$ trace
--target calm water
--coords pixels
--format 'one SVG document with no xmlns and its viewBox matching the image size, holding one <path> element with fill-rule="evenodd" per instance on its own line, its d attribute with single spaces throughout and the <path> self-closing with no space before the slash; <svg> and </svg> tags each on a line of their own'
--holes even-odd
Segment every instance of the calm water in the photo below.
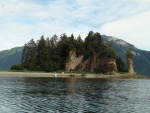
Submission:
<svg viewBox="0 0 150 113">
<path fill-rule="evenodd" d="M 140 113 L 146 113 L 150 112 L 150 79 L 94 79 L 72 78 L 38 78 L 4 77 L 0 77 L 0 113 L 49 113 L 55 113 L 70 112 L 68 113 L 77 112 L 81 113 L 86 112 L 115 113 L 129 113 L 133 112 Z"/>
</svg>

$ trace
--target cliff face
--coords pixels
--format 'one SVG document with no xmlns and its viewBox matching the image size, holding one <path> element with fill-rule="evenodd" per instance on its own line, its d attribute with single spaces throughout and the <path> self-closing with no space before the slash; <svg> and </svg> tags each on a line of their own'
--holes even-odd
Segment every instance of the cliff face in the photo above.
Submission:
<svg viewBox="0 0 150 113">
<path fill-rule="evenodd" d="M 102 72 L 106 74 L 116 74 L 117 70 L 117 67 L 116 62 L 114 59 L 104 58 L 106 57 L 101 57 L 97 54 L 95 54 L 90 58 L 86 60 L 83 60 L 83 57 L 85 56 L 82 56 L 76 57 L 76 55 L 74 51 L 71 51 L 69 54 L 66 64 L 65 68 L 67 71 L 74 70 L 86 71 L 95 72 L 97 71 Z"/>
<path fill-rule="evenodd" d="M 65 69 L 66 71 L 75 70 L 78 65 L 82 62 L 83 58 L 83 56 L 81 56 L 77 57 L 75 51 L 71 51 L 70 50 L 69 55 L 66 62 Z"/>
</svg>

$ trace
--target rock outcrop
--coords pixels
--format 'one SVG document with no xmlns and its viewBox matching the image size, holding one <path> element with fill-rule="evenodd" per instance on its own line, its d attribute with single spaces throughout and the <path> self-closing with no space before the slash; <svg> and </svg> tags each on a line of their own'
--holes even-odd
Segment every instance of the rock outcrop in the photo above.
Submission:
<svg viewBox="0 0 150 113">
<path fill-rule="evenodd" d="M 135 74 L 134 69 L 133 62 L 133 58 L 128 57 L 127 59 L 128 61 L 128 72 L 131 74 Z"/>
<path fill-rule="evenodd" d="M 104 67 L 102 71 L 106 73 L 107 74 L 111 74 L 109 75 L 113 74 L 117 74 L 117 67 L 115 59 L 109 59 L 107 58 L 103 61 L 106 61 L 104 63 Z"/>
<path fill-rule="evenodd" d="M 82 62 L 83 58 L 82 54 L 81 56 L 77 57 L 75 51 L 71 51 L 70 50 L 69 55 L 66 62 L 65 69 L 66 71 L 75 70 L 78 65 Z"/>
<path fill-rule="evenodd" d="M 65 69 L 67 70 L 65 71 L 76 70 L 84 71 L 95 72 L 102 72 L 106 74 L 116 74 L 117 70 L 117 68 L 116 61 L 113 59 L 108 58 L 104 57 L 100 57 L 99 54 L 95 54 L 91 56 L 93 57 L 89 57 L 91 58 L 84 60 L 83 58 L 85 57 L 82 55 L 78 57 L 76 56 L 75 51 L 70 51 L 66 64 Z"/>
</svg>

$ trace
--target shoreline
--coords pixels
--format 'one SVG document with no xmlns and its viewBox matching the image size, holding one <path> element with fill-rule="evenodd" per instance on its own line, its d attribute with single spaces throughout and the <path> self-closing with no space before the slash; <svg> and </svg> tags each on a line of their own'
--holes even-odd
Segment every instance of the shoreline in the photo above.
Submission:
<svg viewBox="0 0 150 113">
<path fill-rule="evenodd" d="M 150 78 L 149 76 L 145 76 L 134 74 L 124 74 L 110 75 L 94 74 L 87 74 L 84 76 L 81 75 L 83 74 L 69 73 L 57 73 L 57 77 L 60 78 L 107 78 L 105 79 L 109 78 L 128 79 L 144 78 Z M 0 71 L 0 77 L 54 77 L 54 73 L 46 73 L 38 72 L 40 73 L 36 72 L 12 72 L 4 71 Z"/>
</svg>

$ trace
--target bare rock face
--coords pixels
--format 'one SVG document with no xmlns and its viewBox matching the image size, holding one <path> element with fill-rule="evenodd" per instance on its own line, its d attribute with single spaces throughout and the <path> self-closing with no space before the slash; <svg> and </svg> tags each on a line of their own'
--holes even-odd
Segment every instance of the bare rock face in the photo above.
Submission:
<svg viewBox="0 0 150 113">
<path fill-rule="evenodd" d="M 66 62 L 65 69 L 66 71 L 75 70 L 78 65 L 82 62 L 83 58 L 83 56 L 81 56 L 77 57 L 75 51 L 71 51 L 70 50 L 69 55 Z"/>
<path fill-rule="evenodd" d="M 134 69 L 133 62 L 133 58 L 128 58 L 130 57 L 127 58 L 128 62 L 128 72 L 131 74 L 135 74 Z"/>
<path fill-rule="evenodd" d="M 116 61 L 113 59 L 112 59 L 101 57 L 97 54 L 95 54 L 90 58 L 86 60 L 83 60 L 83 56 L 76 57 L 75 51 L 71 51 L 69 54 L 66 64 L 66 71 L 75 70 L 85 71 L 96 72 L 94 71 L 104 72 L 106 74 L 116 74 L 117 70 L 117 68 Z"/>
<path fill-rule="evenodd" d="M 79 70 L 86 71 L 95 72 L 93 71 L 98 71 L 99 65 L 98 66 L 99 59 L 97 59 L 97 55 L 96 54 L 94 55 L 90 58 L 81 62 L 80 63 L 77 67 L 76 69 Z"/>
<path fill-rule="evenodd" d="M 117 74 L 117 65 L 115 60 L 113 59 L 106 59 L 104 65 L 103 71 L 107 74 L 112 75 Z"/>
</svg>

